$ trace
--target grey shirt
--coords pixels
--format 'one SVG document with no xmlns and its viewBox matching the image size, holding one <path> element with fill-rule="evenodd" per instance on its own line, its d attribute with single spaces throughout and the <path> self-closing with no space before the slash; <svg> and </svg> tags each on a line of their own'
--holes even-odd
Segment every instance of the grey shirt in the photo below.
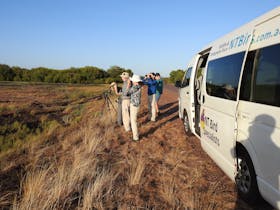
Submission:
<svg viewBox="0 0 280 210">
<path fill-rule="evenodd" d="M 128 82 L 129 81 L 125 81 L 123 82 L 122 91 L 122 99 L 130 99 L 130 95 L 129 97 L 128 94 L 129 88 L 127 88 Z"/>
</svg>

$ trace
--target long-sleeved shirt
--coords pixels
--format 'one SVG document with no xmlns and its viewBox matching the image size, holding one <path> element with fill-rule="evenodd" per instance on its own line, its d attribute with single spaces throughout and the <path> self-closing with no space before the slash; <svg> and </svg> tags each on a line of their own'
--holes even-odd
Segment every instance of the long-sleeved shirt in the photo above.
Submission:
<svg viewBox="0 0 280 210">
<path fill-rule="evenodd" d="M 157 81 L 156 89 L 156 93 L 158 94 L 162 94 L 163 90 L 163 81 L 160 79 L 155 81 Z"/>
<path fill-rule="evenodd" d="M 129 96 L 130 94 L 130 100 L 131 104 L 137 107 L 139 107 L 141 102 L 141 86 L 139 85 L 134 85 L 128 90 L 127 94 L 128 93 Z"/>
<path fill-rule="evenodd" d="M 143 84 L 148 86 L 148 95 L 152 95 L 156 93 L 156 89 L 157 81 L 150 78 L 145 79 L 143 80 Z"/>
</svg>

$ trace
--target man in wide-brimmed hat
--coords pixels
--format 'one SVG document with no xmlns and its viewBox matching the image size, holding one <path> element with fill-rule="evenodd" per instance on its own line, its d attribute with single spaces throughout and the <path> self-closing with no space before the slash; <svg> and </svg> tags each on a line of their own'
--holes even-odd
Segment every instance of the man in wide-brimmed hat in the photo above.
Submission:
<svg viewBox="0 0 280 210">
<path fill-rule="evenodd" d="M 129 113 L 130 105 L 130 97 L 128 94 L 128 90 L 130 89 L 131 85 L 129 74 L 128 72 L 124 72 L 119 76 L 121 77 L 123 81 L 122 92 L 122 118 L 125 131 L 129 131 L 131 130 L 130 125 L 130 117 Z"/>
</svg>

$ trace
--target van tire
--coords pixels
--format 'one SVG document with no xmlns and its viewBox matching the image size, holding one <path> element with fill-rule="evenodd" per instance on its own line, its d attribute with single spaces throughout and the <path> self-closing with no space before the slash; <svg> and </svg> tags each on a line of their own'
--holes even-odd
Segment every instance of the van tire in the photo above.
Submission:
<svg viewBox="0 0 280 210">
<path fill-rule="evenodd" d="M 187 113 L 184 111 L 183 118 L 183 123 L 185 132 L 187 136 L 191 136 L 192 134 L 190 129 L 190 125 Z"/>
<path fill-rule="evenodd" d="M 253 203 L 259 200 L 260 196 L 257 183 L 255 170 L 254 169 L 252 161 L 248 153 L 243 151 L 242 153 L 238 155 L 238 169 L 237 174 L 235 179 L 238 193 L 241 198 L 250 203 Z"/>
</svg>

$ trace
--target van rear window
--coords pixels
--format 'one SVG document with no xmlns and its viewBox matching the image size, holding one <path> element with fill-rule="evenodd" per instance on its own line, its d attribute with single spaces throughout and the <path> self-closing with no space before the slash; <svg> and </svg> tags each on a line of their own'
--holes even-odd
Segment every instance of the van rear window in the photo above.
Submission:
<svg viewBox="0 0 280 210">
<path fill-rule="evenodd" d="M 245 53 L 245 52 L 235 54 L 214 60 L 213 60 L 208 63 L 206 81 L 206 86 L 207 94 L 213 96 L 230 100 L 236 100 L 237 96 L 237 91 L 241 69 Z"/>
</svg>

